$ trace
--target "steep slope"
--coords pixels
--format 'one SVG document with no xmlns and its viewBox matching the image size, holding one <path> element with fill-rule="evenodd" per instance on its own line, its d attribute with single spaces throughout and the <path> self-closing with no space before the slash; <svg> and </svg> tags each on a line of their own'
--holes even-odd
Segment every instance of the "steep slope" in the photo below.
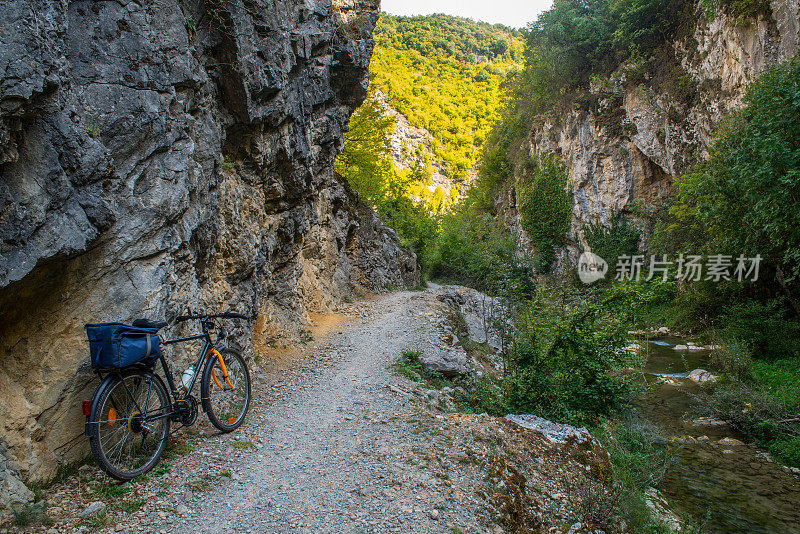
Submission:
<svg viewBox="0 0 800 534">
<path fill-rule="evenodd" d="M 448 190 L 470 178 L 480 148 L 498 113 L 501 97 L 500 85 L 508 73 L 520 67 L 522 44 L 520 33 L 509 28 L 445 15 L 398 17 L 383 15 L 375 29 L 376 49 L 370 68 L 372 88 L 397 117 L 397 127 L 392 137 L 393 155 L 401 168 L 409 168 L 415 158 L 428 160 L 432 167 L 432 187 L 443 185 Z"/>
<path fill-rule="evenodd" d="M 148 317 L 169 319 L 186 309 L 235 310 L 256 316 L 254 328 L 239 324 L 234 330 L 250 355 L 254 345 L 280 344 L 295 337 L 310 310 L 319 309 L 357 289 L 374 290 L 417 283 L 416 261 L 367 206 L 360 205 L 333 171 L 333 160 L 341 149 L 350 113 L 364 100 L 378 4 L 370 0 L 268 2 L 264 0 L 165 0 L 158 2 L 76 2 L 13 0 L 0 9 L 0 156 L 0 388 L 0 472 L 13 471 L 32 481 L 53 476 L 58 464 L 79 460 L 87 452 L 79 401 L 90 398 L 97 379 L 90 373 L 83 323 Z"/>
<path fill-rule="evenodd" d="M 596 222 L 608 228 L 619 215 L 637 220 L 647 239 L 647 215 L 658 209 L 664 199 L 674 192 L 673 179 L 707 157 L 713 132 L 730 112 L 738 108 L 747 85 L 772 65 L 790 60 L 797 52 L 800 41 L 800 7 L 792 0 L 772 0 L 767 11 L 740 17 L 723 8 L 710 15 L 699 2 L 691 2 L 692 21 L 675 40 L 666 43 L 666 60 L 628 60 L 609 75 L 595 75 L 587 89 L 573 93 L 566 106 L 533 118 L 517 151 L 517 155 L 558 154 L 567 166 L 569 187 L 573 195 L 572 214 L 567 246 L 557 261 L 563 268 L 575 262 L 579 253 L 587 247 L 585 229 Z M 500 214 L 514 231 L 522 248 L 531 248 L 530 240 L 522 228 L 520 183 L 526 181 L 525 163 L 516 166 L 496 199 Z"/>
</svg>

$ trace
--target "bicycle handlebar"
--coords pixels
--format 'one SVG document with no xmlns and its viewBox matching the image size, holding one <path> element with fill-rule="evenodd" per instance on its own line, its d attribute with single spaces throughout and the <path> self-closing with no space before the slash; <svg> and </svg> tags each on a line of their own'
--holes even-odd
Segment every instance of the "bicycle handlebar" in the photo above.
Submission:
<svg viewBox="0 0 800 534">
<path fill-rule="evenodd" d="M 248 320 L 251 318 L 240 313 L 232 312 L 225 312 L 220 314 L 199 314 L 181 315 L 175 318 L 176 322 L 180 322 L 188 320 L 201 319 L 223 318 L 224 319 L 241 319 Z"/>
</svg>

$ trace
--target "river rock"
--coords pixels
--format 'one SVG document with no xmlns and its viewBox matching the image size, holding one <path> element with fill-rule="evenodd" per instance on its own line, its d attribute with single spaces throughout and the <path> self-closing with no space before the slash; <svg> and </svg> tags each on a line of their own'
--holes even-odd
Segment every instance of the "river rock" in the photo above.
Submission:
<svg viewBox="0 0 800 534">
<path fill-rule="evenodd" d="M 678 379 L 674 377 L 659 377 L 659 382 L 664 385 L 675 387 L 682 385 L 681 381 Z"/>
<path fill-rule="evenodd" d="M 686 426 L 697 428 L 726 428 L 728 425 L 728 423 L 722 420 L 717 419 L 710 417 L 701 417 L 685 422 Z"/>
<path fill-rule="evenodd" d="M 717 381 L 717 377 L 706 370 L 702 369 L 695 369 L 687 374 L 686 378 L 700 385 L 712 384 Z"/>
<path fill-rule="evenodd" d="M 746 444 L 745 443 L 737 439 L 729 437 L 727 437 L 720 439 L 717 443 L 717 444 L 725 446 L 743 446 Z"/>
</svg>

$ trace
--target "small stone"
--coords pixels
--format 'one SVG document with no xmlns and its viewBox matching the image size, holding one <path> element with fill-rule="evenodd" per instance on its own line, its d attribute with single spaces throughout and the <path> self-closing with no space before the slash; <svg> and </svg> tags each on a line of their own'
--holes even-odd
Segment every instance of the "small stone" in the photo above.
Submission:
<svg viewBox="0 0 800 534">
<path fill-rule="evenodd" d="M 176 507 L 176 513 L 180 515 L 186 515 L 189 513 L 189 509 L 185 505 L 181 504 Z"/>
<path fill-rule="evenodd" d="M 90 516 L 95 515 L 106 509 L 106 504 L 101 501 L 95 501 L 88 505 L 87 507 L 81 514 L 82 517 L 86 517 Z"/>
<path fill-rule="evenodd" d="M 428 514 L 432 520 L 438 520 L 440 516 L 439 511 L 435 509 L 433 509 L 428 512 Z"/>
</svg>

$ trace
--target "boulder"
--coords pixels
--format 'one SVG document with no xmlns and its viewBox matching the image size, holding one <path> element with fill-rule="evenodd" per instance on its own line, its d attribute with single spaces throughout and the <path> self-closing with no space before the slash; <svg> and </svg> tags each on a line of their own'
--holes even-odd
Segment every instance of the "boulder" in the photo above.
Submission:
<svg viewBox="0 0 800 534">
<path fill-rule="evenodd" d="M 505 419 L 521 427 L 537 432 L 549 442 L 555 444 L 563 444 L 570 438 L 576 438 L 583 440 L 591 438 L 589 431 L 584 427 L 576 427 L 565 424 L 556 423 L 532 414 L 510 414 L 505 416 Z"/>
<path fill-rule="evenodd" d="M 33 501 L 34 495 L 20 479 L 8 466 L 4 457 L 0 454 L 0 511 L 7 510 L 13 510 L 18 508 Z"/>
<path fill-rule="evenodd" d="M 551 444 L 559 447 L 562 452 L 584 467 L 588 475 L 597 480 L 608 481 L 612 475 L 612 469 L 610 455 L 603 447 L 601 443 L 590 434 L 586 428 L 557 423 L 532 414 L 510 414 L 505 416 L 506 420 L 520 427 L 534 431 Z"/>
<path fill-rule="evenodd" d="M 697 384 L 701 385 L 712 384 L 717 381 L 717 377 L 708 371 L 703 369 L 695 369 L 687 374 L 686 378 Z"/>
<path fill-rule="evenodd" d="M 470 361 L 464 349 L 460 347 L 447 347 L 431 344 L 418 358 L 419 363 L 427 369 L 438 372 L 449 378 L 452 378 L 468 374 L 471 368 Z"/>
</svg>

